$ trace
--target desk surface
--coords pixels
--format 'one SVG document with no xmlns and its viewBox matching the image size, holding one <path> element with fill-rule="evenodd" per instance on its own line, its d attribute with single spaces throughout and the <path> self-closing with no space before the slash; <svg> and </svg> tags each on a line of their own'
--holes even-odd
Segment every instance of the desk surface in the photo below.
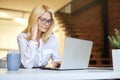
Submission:
<svg viewBox="0 0 120 80">
<path fill-rule="evenodd" d="M 120 72 L 116 72 L 112 70 L 100 69 L 95 69 L 81 70 L 77 70 L 61 71 L 49 70 L 33 69 L 19 69 L 19 71 L 8 71 L 5 69 L 0 69 L 0 80 L 67 80 L 80 79 L 78 80 L 83 79 L 120 79 Z"/>
</svg>

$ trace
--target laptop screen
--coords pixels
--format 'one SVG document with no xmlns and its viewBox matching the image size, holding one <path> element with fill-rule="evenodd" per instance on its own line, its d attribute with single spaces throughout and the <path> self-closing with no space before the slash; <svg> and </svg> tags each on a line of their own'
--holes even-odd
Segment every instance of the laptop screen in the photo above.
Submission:
<svg viewBox="0 0 120 80">
<path fill-rule="evenodd" d="M 64 47 L 64 51 L 62 57 L 62 63 L 60 68 L 63 69 L 75 69 L 88 68 L 90 56 L 92 48 L 92 46 L 93 42 L 88 40 L 79 39 L 75 38 L 67 37 L 66 40 Z"/>
</svg>

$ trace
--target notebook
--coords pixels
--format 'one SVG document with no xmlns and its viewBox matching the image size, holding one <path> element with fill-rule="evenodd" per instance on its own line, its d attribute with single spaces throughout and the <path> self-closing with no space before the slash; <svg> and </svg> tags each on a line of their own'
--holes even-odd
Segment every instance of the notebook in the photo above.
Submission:
<svg viewBox="0 0 120 80">
<path fill-rule="evenodd" d="M 56 70 L 75 70 L 84 69 L 88 68 L 90 58 L 93 42 L 89 40 L 78 39 L 76 38 L 67 37 L 65 42 L 63 54 L 61 58 L 61 63 L 62 61 L 60 68 L 57 69 L 51 68 L 46 67 L 48 68 L 43 68 L 41 69 Z"/>
</svg>

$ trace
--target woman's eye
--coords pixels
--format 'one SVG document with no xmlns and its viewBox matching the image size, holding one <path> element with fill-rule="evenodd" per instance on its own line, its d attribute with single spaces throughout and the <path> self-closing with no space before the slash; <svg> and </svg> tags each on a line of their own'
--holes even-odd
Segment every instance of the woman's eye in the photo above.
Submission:
<svg viewBox="0 0 120 80">
<path fill-rule="evenodd" d="M 46 19 L 44 18 L 42 19 L 41 20 L 41 21 L 46 22 Z"/>
</svg>

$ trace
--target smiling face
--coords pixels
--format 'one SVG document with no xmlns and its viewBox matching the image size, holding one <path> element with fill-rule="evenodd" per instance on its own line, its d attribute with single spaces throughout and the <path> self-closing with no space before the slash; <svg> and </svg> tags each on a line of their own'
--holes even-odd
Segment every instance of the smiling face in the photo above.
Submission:
<svg viewBox="0 0 120 80">
<path fill-rule="evenodd" d="M 38 18 L 38 30 L 42 32 L 46 32 L 49 28 L 52 22 L 50 13 L 49 12 L 45 12 L 42 16 Z"/>
</svg>

